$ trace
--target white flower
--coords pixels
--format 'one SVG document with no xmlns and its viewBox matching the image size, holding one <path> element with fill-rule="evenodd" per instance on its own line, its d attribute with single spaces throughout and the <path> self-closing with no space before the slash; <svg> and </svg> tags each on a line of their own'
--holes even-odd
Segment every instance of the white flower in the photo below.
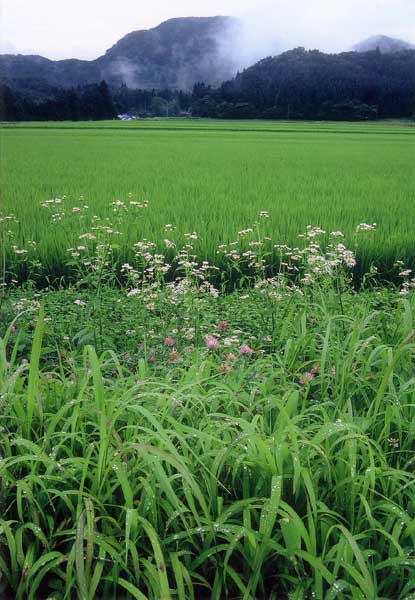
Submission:
<svg viewBox="0 0 415 600">
<path fill-rule="evenodd" d="M 133 267 L 128 263 L 124 263 L 121 268 L 121 271 L 129 271 L 133 270 Z"/>
<path fill-rule="evenodd" d="M 307 232 L 306 234 L 308 238 L 313 238 L 319 235 L 324 234 L 325 234 L 325 230 L 322 229 L 318 227 L 314 227 L 310 225 L 308 225 L 307 228 Z"/>
<path fill-rule="evenodd" d="M 238 234 L 241 238 L 242 237 L 248 234 L 253 232 L 253 230 L 252 228 L 249 228 L 242 230 L 238 232 Z"/>
<path fill-rule="evenodd" d="M 376 227 L 376 223 L 370 224 L 365 223 L 361 223 L 357 226 L 356 231 L 356 232 L 363 231 L 370 231 L 375 229 Z"/>
<path fill-rule="evenodd" d="M 88 233 L 81 234 L 79 237 L 79 239 L 84 239 L 95 240 L 96 238 L 97 237 L 93 234 L 88 232 Z"/>
</svg>

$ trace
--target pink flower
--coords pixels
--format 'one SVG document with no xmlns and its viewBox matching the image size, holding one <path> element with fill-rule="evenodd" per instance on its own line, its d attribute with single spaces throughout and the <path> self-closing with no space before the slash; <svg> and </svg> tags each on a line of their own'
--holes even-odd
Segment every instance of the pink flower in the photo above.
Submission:
<svg viewBox="0 0 415 600">
<path fill-rule="evenodd" d="M 220 365 L 219 369 L 221 373 L 226 374 L 230 371 L 230 365 L 223 363 L 224 364 Z"/>
<path fill-rule="evenodd" d="M 45 379 L 48 380 L 52 379 L 52 374 L 50 373 L 45 373 Z"/>
<path fill-rule="evenodd" d="M 211 337 L 207 337 L 205 341 L 206 345 L 208 349 L 216 349 L 219 345 L 219 341 L 217 338 Z"/>
<path fill-rule="evenodd" d="M 218 325 L 218 327 L 222 330 L 226 330 L 228 326 L 227 321 L 225 320 L 221 320 Z"/>
<path fill-rule="evenodd" d="M 154 355 L 151 355 L 148 360 L 151 363 L 155 363 L 156 359 Z"/>
<path fill-rule="evenodd" d="M 164 345 L 170 347 L 174 346 L 175 343 L 173 338 L 169 336 L 167 337 L 166 337 L 164 341 Z"/>
<path fill-rule="evenodd" d="M 231 351 L 227 356 L 227 360 L 232 361 L 234 361 L 236 358 L 235 353 L 234 355 Z"/>
<path fill-rule="evenodd" d="M 22 363 L 23 365 L 27 365 L 29 363 L 28 359 L 24 358 L 23 360 L 22 358 Z"/>
<path fill-rule="evenodd" d="M 242 344 L 240 347 L 240 349 L 241 353 L 246 355 L 250 355 L 253 351 L 248 344 Z"/>
<path fill-rule="evenodd" d="M 298 380 L 301 385 L 305 385 L 305 384 L 313 379 L 314 379 L 315 375 L 313 372 L 308 372 L 310 371 L 306 372 L 305 372 L 303 376 L 301 376 Z"/>
</svg>

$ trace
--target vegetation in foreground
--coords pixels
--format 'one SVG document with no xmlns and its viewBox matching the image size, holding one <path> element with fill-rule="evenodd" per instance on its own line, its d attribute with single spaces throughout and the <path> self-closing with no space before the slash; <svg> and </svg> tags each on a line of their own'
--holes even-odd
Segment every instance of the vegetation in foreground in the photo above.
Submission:
<svg viewBox="0 0 415 600">
<path fill-rule="evenodd" d="M 194 235 L 173 257 L 181 271 L 169 282 L 170 263 L 147 240 L 136 245 L 134 261 L 123 265 L 124 289 L 119 289 L 112 247 L 101 228 L 100 239 L 84 238 L 91 247 L 67 253 L 79 269 L 76 284 L 69 289 L 39 291 L 4 286 L 2 296 L 0 477 L 2 484 L 0 532 L 0 593 L 16 598 L 48 598 L 225 599 L 314 598 L 330 600 L 410 598 L 414 592 L 414 449 L 415 348 L 413 278 L 400 264 L 401 288 L 375 286 L 371 269 L 356 292 L 350 282 L 356 259 L 336 230 L 326 245 L 323 230 L 308 227 L 300 248 L 281 247 L 283 268 L 271 278 L 266 271 L 262 236 L 256 238 L 245 256 L 234 246 L 225 251 L 235 270 L 240 268 L 239 289 L 227 295 L 213 286 L 215 269 L 197 261 L 193 254 Z M 360 224 L 360 234 L 373 235 L 372 225 Z M 249 260 L 248 278 L 241 264 Z"/>
</svg>

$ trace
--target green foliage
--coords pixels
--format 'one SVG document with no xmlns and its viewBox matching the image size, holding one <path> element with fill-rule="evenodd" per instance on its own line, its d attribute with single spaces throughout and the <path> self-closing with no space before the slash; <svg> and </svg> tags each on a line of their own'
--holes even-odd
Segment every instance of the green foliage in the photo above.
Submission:
<svg viewBox="0 0 415 600">
<path fill-rule="evenodd" d="M 4 301 L 5 324 L 18 312 L 1 343 L 2 417 L 0 474 L 4 487 L 1 529 L 3 591 L 12 590 L 18 598 L 35 597 L 39 590 L 88 599 L 97 595 L 121 597 L 126 591 L 134 598 L 212 597 L 253 599 L 291 594 L 324 598 L 380 598 L 413 590 L 412 580 L 407 572 L 412 534 L 412 406 L 414 390 L 413 279 L 406 279 L 399 296 L 394 288 L 352 293 L 349 270 L 356 260 L 343 244 L 331 243 L 323 247 L 321 229 L 307 229 L 305 250 L 282 247 L 286 264 L 274 278 L 267 277 L 260 221 L 251 232 L 257 237 L 246 257 L 234 244 L 225 257 L 240 275 L 242 291 L 220 296 L 208 279 L 209 265 L 198 267 L 192 254 L 193 234 L 178 255 L 179 276 L 172 284 L 165 281 L 169 266 L 146 240 L 137 245 L 134 265 L 124 265 L 127 287 L 125 291 L 113 286 L 112 246 L 99 237 L 107 233 L 108 226 L 96 225 L 92 254 L 83 258 L 76 251 L 77 285 L 72 289 L 39 293 L 28 290 L 22 299 L 12 288 Z M 88 342 L 88 325 L 100 347 L 118 349 L 98 353 Z M 243 261 L 252 262 L 252 275 L 244 275 Z M 118 202 L 116 214 L 126 215 L 127 207 Z M 302 278 L 292 281 L 292 262 Z M 23 356 L 31 343 L 30 359 Z"/>
<path fill-rule="evenodd" d="M 98 354 L 76 335 L 94 302 L 96 288 L 24 294 L 34 310 L 25 313 L 3 335 L 0 451 L 1 455 L 0 590 L 17 598 L 76 597 L 87 599 L 102 597 L 149 599 L 230 598 L 406 599 L 413 591 L 414 448 L 413 437 L 415 384 L 414 297 L 383 289 L 354 293 L 345 286 L 339 299 L 337 283 L 330 279 L 275 298 L 258 288 L 217 297 L 201 295 L 199 311 L 192 291 L 186 302 L 170 303 L 160 289 L 150 310 L 146 298 L 105 287 L 101 307 L 107 346 L 118 351 Z M 3 306 L 4 325 L 11 319 L 15 292 Z M 204 337 L 215 336 L 220 346 L 208 349 Z M 245 341 L 253 347 L 249 355 L 240 351 Z M 36 318 L 38 301 L 46 303 Z M 166 345 L 165 336 L 172 336 L 174 345 Z M 73 304 L 82 296 L 86 304 Z"/>
</svg>

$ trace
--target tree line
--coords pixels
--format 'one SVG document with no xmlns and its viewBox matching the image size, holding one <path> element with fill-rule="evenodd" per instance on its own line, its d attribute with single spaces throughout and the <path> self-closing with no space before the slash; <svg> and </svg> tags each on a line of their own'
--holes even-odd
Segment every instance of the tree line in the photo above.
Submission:
<svg viewBox="0 0 415 600">
<path fill-rule="evenodd" d="M 192 94 L 174 90 L 150 90 L 130 89 L 125 85 L 115 88 L 110 88 L 103 80 L 100 84 L 92 84 L 69 89 L 55 88 L 48 86 L 42 87 L 37 81 L 34 85 L 28 81 L 24 87 L 19 81 L 19 89 L 15 89 L 10 85 L 0 83 L 0 120 L 7 121 L 31 121 L 94 120 L 113 119 L 122 113 L 137 117 L 170 116 L 177 116 L 181 114 L 189 114 L 191 103 Z"/>
<path fill-rule="evenodd" d="M 10 121 L 37 121 L 54 120 L 58 121 L 65 120 L 90 120 L 113 119 L 117 115 L 111 92 L 104 81 L 99 84 L 93 84 L 71 89 L 52 88 L 48 90 L 48 97 L 38 100 L 35 95 L 29 92 L 14 91 L 9 85 L 0 84 L 0 119 Z"/>
</svg>

